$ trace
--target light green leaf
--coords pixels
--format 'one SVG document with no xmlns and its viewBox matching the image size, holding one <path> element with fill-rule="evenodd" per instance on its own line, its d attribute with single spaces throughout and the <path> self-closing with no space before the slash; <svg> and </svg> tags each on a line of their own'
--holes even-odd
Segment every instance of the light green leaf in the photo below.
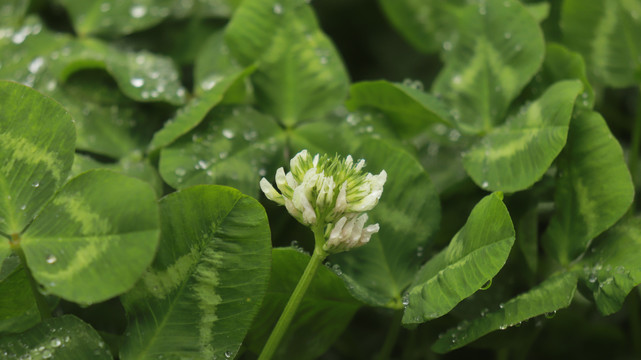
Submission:
<svg viewBox="0 0 641 360">
<path fill-rule="evenodd" d="M 350 86 L 350 97 L 346 104 L 350 111 L 360 107 L 368 107 L 378 109 L 388 117 L 393 124 L 394 129 L 403 136 L 408 137 L 414 136 L 419 132 L 427 127 L 436 123 L 440 123 L 451 127 L 448 111 L 438 99 L 418 89 L 406 85 L 388 82 L 384 80 L 360 82 Z"/>
<path fill-rule="evenodd" d="M 345 280 L 353 296 L 366 303 L 375 306 L 386 306 L 394 308 L 402 308 L 401 297 L 404 290 L 412 281 L 421 261 L 422 253 L 429 244 L 429 240 L 438 227 L 440 220 L 440 206 L 437 194 L 426 173 L 420 165 L 411 155 L 380 140 L 371 139 L 364 142 L 362 146 L 352 153 L 355 159 L 364 158 L 367 163 L 365 171 L 378 174 L 383 168 L 388 175 L 383 194 L 378 204 L 369 214 L 369 223 L 380 223 L 380 232 L 374 235 L 367 245 L 348 252 L 331 256 L 330 261 L 340 265 Z"/>
<path fill-rule="evenodd" d="M 325 266 L 320 266 L 312 281 L 292 322 L 282 340 L 274 357 L 281 359 L 316 359 L 325 353 L 346 328 L 355 313 L 360 308 L 361 303 L 355 300 L 346 289 L 343 282 L 337 275 L 341 270 L 337 266 L 333 271 Z M 269 286 L 260 310 L 245 342 L 251 351 L 259 354 L 262 348 L 309 261 L 310 256 L 291 248 L 276 248 L 272 252 L 273 262 Z"/>
<path fill-rule="evenodd" d="M 230 358 L 235 355 L 260 305 L 268 283 L 271 252 L 270 231 L 265 211 L 257 201 L 231 188 L 220 186 L 197 186 L 170 194 L 161 200 L 162 236 L 158 254 L 152 265 L 145 273 L 134 289 L 121 297 L 129 318 L 128 336 L 121 350 L 122 360 L 162 357 L 199 359 Z"/>
<path fill-rule="evenodd" d="M 445 49 L 446 51 L 451 45 L 451 41 L 448 46 L 447 40 L 456 29 L 454 25 L 456 24 L 457 11 L 459 11 L 463 1 L 416 0 L 379 0 L 380 5 L 388 19 L 396 29 L 413 47 L 422 52 L 430 53 Z"/>
<path fill-rule="evenodd" d="M 620 310 L 627 295 L 635 287 L 641 283 L 641 264 L 639 260 L 641 256 L 641 219 L 637 217 L 624 220 L 596 240 L 595 245 L 587 255 L 574 267 L 578 272 L 583 282 L 592 292 L 597 306 L 600 312 L 605 315 L 610 315 Z"/>
<path fill-rule="evenodd" d="M 103 301 L 120 294 L 131 288 L 147 266 L 151 263 L 158 243 L 158 213 L 155 194 L 149 185 L 139 180 L 106 170 L 92 170 L 73 179 L 58 191 L 54 198 L 48 203 L 33 222 L 21 236 L 20 243 L 33 276 L 47 292 L 71 301 L 87 304 Z"/>
<path fill-rule="evenodd" d="M 273 119 L 259 113 L 248 107 L 216 107 L 201 125 L 161 151 L 159 169 L 161 176 L 168 184 L 177 189 L 181 189 L 196 184 L 220 184 L 233 186 L 244 193 L 258 197 L 260 177 L 267 175 L 267 169 L 271 169 L 279 162 L 285 142 L 285 135 Z"/>
<path fill-rule="evenodd" d="M 617 87 L 625 87 L 639 84 L 641 80 L 641 43 L 638 38 L 641 31 L 641 0 L 622 0 L 618 1 L 602 0 L 595 0 L 587 2 L 579 0 L 565 0 L 561 12 L 561 27 L 566 45 L 582 54 L 586 61 L 589 75 L 597 81 L 606 85 Z"/>
<path fill-rule="evenodd" d="M 0 158 L 4 160 L 0 166 L 0 232 L 8 235 L 20 233 L 60 186 L 65 182 L 73 160 L 75 137 L 75 130 L 70 116 L 65 109 L 53 100 L 28 87 L 8 81 L 0 81 Z"/>
<path fill-rule="evenodd" d="M 509 214 L 502 200 L 502 193 L 493 193 L 482 199 L 473 209 L 466 223 L 454 237 L 448 246 L 424 265 L 417 274 L 410 288 L 403 318 L 403 324 L 421 323 L 441 316 L 447 313 L 461 301 L 474 293 L 497 274 L 506 262 L 515 239 L 515 231 Z"/>
<path fill-rule="evenodd" d="M 523 4 L 535 20 L 539 23 L 541 23 L 548 18 L 550 11 L 550 3 L 546 2 L 542 2 L 536 3 Z"/>
<path fill-rule="evenodd" d="M 49 90 L 44 90 L 67 109 L 75 121 L 77 133 L 76 149 L 83 150 L 117 159 L 123 158 L 132 153 L 139 152 L 145 149 L 158 125 L 154 122 L 156 114 L 150 109 L 142 106 L 123 95 L 118 89 L 109 75 L 103 71 L 97 70 L 88 70 L 71 77 L 66 83 L 51 83 L 56 85 Z"/>
<path fill-rule="evenodd" d="M 565 272 L 552 276 L 533 289 L 512 299 L 504 304 L 501 304 L 500 309 L 468 322 L 464 322 L 457 327 L 449 330 L 432 345 L 432 350 L 438 353 L 444 353 L 462 347 L 483 336 L 493 331 L 517 325 L 533 317 L 549 313 L 553 313 L 560 309 L 569 306 L 576 290 L 577 278 L 573 272 Z"/>
<path fill-rule="evenodd" d="M 93 359 L 100 360 L 113 358 L 97 332 L 89 325 L 72 315 L 65 315 L 61 317 L 50 318 L 21 334 L 0 337 L 0 354 L 11 354 L 16 359 L 49 359 L 62 360 Z"/>
<path fill-rule="evenodd" d="M 75 29 L 77 33 L 83 36 L 92 34 L 115 35 L 125 35 L 148 28 L 160 22 L 171 14 L 172 6 L 177 0 L 86 0 L 82 1 L 66 0 L 60 0 L 61 3 L 69 13 Z"/>
<path fill-rule="evenodd" d="M 438 75 L 433 86 L 433 91 L 439 94 L 448 106 L 458 111 L 453 117 L 461 131 L 475 134 L 489 131 L 503 120 L 510 103 L 520 92 L 538 70 L 543 60 L 544 50 L 543 35 L 538 25 L 527 10 L 520 2 L 513 0 L 476 0 L 462 11 L 457 24 L 458 38 L 447 47 L 451 50 L 444 53 L 445 68 Z"/>
<path fill-rule="evenodd" d="M 559 81 L 548 88 L 540 98 L 524 107 L 503 125 L 494 129 L 481 139 L 464 155 L 463 162 L 465 169 L 475 182 L 484 189 L 514 192 L 528 188 L 542 177 L 565 144 L 571 115 L 575 99 L 582 90 L 582 84 L 577 80 Z"/>
<path fill-rule="evenodd" d="M 21 332 L 40 322 L 40 316 L 35 299 L 31 290 L 28 277 L 24 268 L 15 257 L 16 261 L 9 264 L 9 260 L 2 264 L 2 272 L 10 272 L 5 278 L 0 278 L 0 293 L 6 295 L 0 297 L 0 333 L 14 333 Z M 4 268 L 9 266 L 13 266 L 12 271 Z"/>
<path fill-rule="evenodd" d="M 247 75 L 253 71 L 253 66 L 230 74 L 229 76 L 217 78 L 209 78 L 209 82 L 204 86 L 208 87 L 197 97 L 191 99 L 189 103 L 179 110 L 173 118 L 166 122 L 163 128 L 155 134 L 150 145 L 150 152 L 170 144 L 178 138 L 196 127 L 205 117 L 211 110 L 215 106 L 222 100 L 225 93 L 233 84 L 240 80 L 244 79 Z"/>
<path fill-rule="evenodd" d="M 237 73 L 243 70 L 243 68 L 232 55 L 230 50 L 224 40 L 224 32 L 220 31 L 211 35 L 202 46 L 194 65 L 194 79 L 195 87 L 194 92 L 198 95 L 220 82 L 221 79 Z M 240 103 L 248 102 L 253 95 L 253 89 L 250 82 L 247 78 L 240 79 L 229 88 L 222 102 L 224 103 L 230 100 L 231 102 Z"/>
<path fill-rule="evenodd" d="M 14 26 L 19 25 L 27 11 L 29 6 L 30 0 L 5 0 L 0 6 L 0 27 Z"/>
<path fill-rule="evenodd" d="M 128 157 L 124 158 L 116 163 L 102 163 L 85 155 L 75 154 L 74 161 L 70 174 L 70 178 L 77 176 L 89 170 L 96 169 L 108 169 L 135 178 L 145 181 L 152 186 L 155 191 L 157 196 L 161 196 L 163 192 L 163 183 L 156 169 L 145 159 L 139 153 L 135 153 Z"/>
<path fill-rule="evenodd" d="M 594 105 L 594 92 L 587 78 L 586 69 L 585 64 L 581 55 L 568 49 L 563 45 L 555 43 L 548 43 L 546 47 L 546 56 L 541 70 L 534 79 L 530 87 L 534 96 L 539 96 L 544 92 L 547 87 L 560 80 L 577 79 L 581 80 L 584 90 L 578 100 L 576 105 L 584 108 L 591 109 Z"/>
<path fill-rule="evenodd" d="M 184 103 L 186 98 L 186 91 L 179 81 L 178 69 L 171 58 L 144 51 L 136 52 L 124 51 L 94 39 L 83 39 L 72 42 L 67 51 L 68 55 L 56 66 L 54 73 L 64 81 L 77 70 L 98 68 L 105 69 L 114 79 L 123 93 L 136 101 L 149 102 L 165 101 L 173 105 L 180 105 Z"/>
<path fill-rule="evenodd" d="M 290 127 L 301 121 L 323 115 L 338 105 L 345 99 L 348 86 L 348 77 L 338 53 L 329 39 L 320 29 L 312 9 L 304 0 L 247 0 L 242 3 L 235 13 L 227 27 L 225 38 L 233 54 L 244 64 L 250 64 L 258 60 L 258 67 L 252 78 L 255 88 L 258 106 L 267 113 L 276 117 L 285 125 Z"/>
<path fill-rule="evenodd" d="M 555 190 L 555 210 L 543 239 L 543 244 L 548 252 L 565 265 L 579 256 L 586 250 L 591 240 L 610 227 L 626 213 L 634 198 L 634 187 L 619 144 L 610 132 L 604 119 L 597 112 L 586 112 L 571 120 L 567 144 L 558 160 L 558 173 Z"/>
</svg>

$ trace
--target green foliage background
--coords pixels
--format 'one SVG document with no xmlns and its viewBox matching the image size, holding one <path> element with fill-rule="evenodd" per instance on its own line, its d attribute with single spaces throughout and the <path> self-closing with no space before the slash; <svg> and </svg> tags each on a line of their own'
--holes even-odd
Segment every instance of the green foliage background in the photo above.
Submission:
<svg viewBox="0 0 641 360">
<path fill-rule="evenodd" d="M 276 357 L 284 359 L 568 359 L 641 359 L 641 222 L 634 194 L 640 185 L 641 113 L 641 0 L 541 1 L 495 0 L 143 0 L 7 0 L 0 4 L 0 226 L 0 358 L 256 359 L 314 247 L 311 233 L 260 194 L 259 178 L 271 178 L 299 150 L 366 158 L 368 172 L 388 171 L 389 178 L 379 205 L 368 215 L 382 227 L 367 246 L 331 257 L 317 275 Z"/>
</svg>

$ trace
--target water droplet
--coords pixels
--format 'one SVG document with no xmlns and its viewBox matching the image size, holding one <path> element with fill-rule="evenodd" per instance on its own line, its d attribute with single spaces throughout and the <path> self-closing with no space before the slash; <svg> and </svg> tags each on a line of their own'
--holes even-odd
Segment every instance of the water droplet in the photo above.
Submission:
<svg viewBox="0 0 641 360">
<path fill-rule="evenodd" d="M 506 39 L 510 39 L 512 35 L 510 32 L 505 32 L 504 34 L 504 38 Z"/>
<path fill-rule="evenodd" d="M 459 141 L 457 140 L 461 137 L 461 133 L 458 130 L 454 129 L 452 130 L 451 130 L 448 136 L 451 141 L 454 142 Z M 453 117 L 457 118 L 456 116 Z"/>
<path fill-rule="evenodd" d="M 422 257 L 424 252 L 424 250 L 423 246 L 418 246 L 417 249 L 417 257 Z"/>
<path fill-rule="evenodd" d="M 546 318 L 551 319 L 556 315 L 556 309 L 555 311 L 549 312 L 545 314 L 545 316 Z"/>
<path fill-rule="evenodd" d="M 404 307 L 407 307 L 408 306 L 410 302 L 409 298 L 409 294 L 405 294 L 402 299 L 402 303 Z"/>
<path fill-rule="evenodd" d="M 499 306 L 500 309 L 503 309 L 505 305 L 502 303 L 500 303 Z"/>
<path fill-rule="evenodd" d="M 199 160 L 197 163 L 198 168 L 203 169 L 208 169 L 206 168 L 210 165 L 208 163 L 203 160 Z"/>
<path fill-rule="evenodd" d="M 588 281 L 591 283 L 595 283 L 597 280 L 597 275 L 593 273 L 589 276 Z"/>
<path fill-rule="evenodd" d="M 52 264 L 56 262 L 57 260 L 56 256 L 52 254 L 51 254 L 46 257 L 46 261 L 48 264 Z"/>
<path fill-rule="evenodd" d="M 340 265 L 336 264 L 335 263 L 332 267 L 332 269 L 336 275 L 340 276 L 341 274 L 342 276 L 342 271 L 340 267 Z"/>
<path fill-rule="evenodd" d="M 105 12 L 109 11 L 111 8 L 111 4 L 106 2 L 100 5 L 100 11 Z"/>
<path fill-rule="evenodd" d="M 500 331 L 501 330 L 503 330 L 507 329 L 508 325 L 507 327 L 507 324 L 503 324 L 499 326 Z"/>
<path fill-rule="evenodd" d="M 278 15 L 282 14 L 283 10 L 283 8 L 281 4 L 279 3 L 275 3 L 273 6 L 273 12 Z"/>
<path fill-rule="evenodd" d="M 26 204 L 22 204 L 24 205 L 20 206 L 20 210 L 23 210 L 23 212 L 26 208 Z"/>
<path fill-rule="evenodd" d="M 29 64 L 28 68 L 29 72 L 36 74 L 42 67 L 44 64 L 44 58 L 42 57 L 37 57 Z"/>
<path fill-rule="evenodd" d="M 233 139 L 234 135 L 234 132 L 232 130 L 228 129 L 224 129 L 222 130 L 222 134 L 225 138 L 229 139 Z"/>
<path fill-rule="evenodd" d="M 483 183 L 482 181 L 481 187 L 485 189 L 487 189 L 489 187 L 489 183 L 488 181 L 484 181 Z"/>
<path fill-rule="evenodd" d="M 322 56 L 319 58 L 319 62 L 324 65 L 325 64 L 329 63 L 328 62 L 328 58 L 324 56 Z"/>
<path fill-rule="evenodd" d="M 230 359 L 232 357 L 233 353 L 232 351 L 225 351 L 224 356 L 226 357 L 224 358 Z"/>
<path fill-rule="evenodd" d="M 490 288 L 492 284 L 492 279 L 488 280 L 480 289 L 481 290 L 486 290 Z"/>
<path fill-rule="evenodd" d="M 139 88 L 143 86 L 144 84 L 144 79 L 140 78 L 132 78 L 130 81 L 131 85 L 137 88 Z"/>
<path fill-rule="evenodd" d="M 459 75 L 457 75 L 452 78 L 452 83 L 455 84 L 461 84 L 462 82 L 462 77 Z"/>
<path fill-rule="evenodd" d="M 176 168 L 175 171 L 176 176 L 181 177 L 185 175 L 186 174 L 186 170 L 182 168 Z"/>
<path fill-rule="evenodd" d="M 59 339 L 57 338 L 53 338 L 55 339 L 52 339 L 50 343 L 52 347 L 59 347 L 62 343 L 63 342 Z"/>
<path fill-rule="evenodd" d="M 134 5 L 136 6 L 132 6 L 130 10 L 130 15 L 134 18 L 141 18 L 146 15 L 147 11 L 147 9 L 145 6 L 141 5 Z"/>
<path fill-rule="evenodd" d="M 451 42 L 447 41 L 446 41 L 444 42 L 443 42 L 442 46 L 445 51 L 449 51 L 452 50 L 453 46 Z"/>
</svg>

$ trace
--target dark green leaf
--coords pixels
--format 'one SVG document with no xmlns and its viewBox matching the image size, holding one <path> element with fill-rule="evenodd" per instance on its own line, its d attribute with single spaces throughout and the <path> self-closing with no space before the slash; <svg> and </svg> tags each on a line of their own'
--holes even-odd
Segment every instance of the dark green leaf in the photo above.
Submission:
<svg viewBox="0 0 641 360">
<path fill-rule="evenodd" d="M 506 262 L 515 239 L 514 228 L 508 212 L 502 201 L 502 193 L 493 193 L 482 199 L 472 211 L 466 223 L 454 237 L 448 247 L 428 261 L 417 274 L 410 288 L 402 323 L 408 324 L 424 322 L 444 315 L 461 301 L 474 293 L 495 276 Z"/>
<path fill-rule="evenodd" d="M 257 201 L 231 188 L 220 186 L 197 186 L 170 194 L 161 200 L 162 238 L 156 259 L 133 290 L 121 297 L 129 318 L 128 337 L 121 350 L 121 359 L 168 357 L 199 359 L 230 358 L 236 353 L 260 305 L 268 282 L 270 262 L 270 231 L 265 211 Z"/>
<path fill-rule="evenodd" d="M 463 10 L 457 24 L 458 38 L 447 46 L 449 50 L 444 53 L 445 67 L 439 74 L 433 86 L 434 92 L 440 94 L 445 102 L 458 112 L 452 117 L 464 133 L 477 133 L 489 131 L 503 120 L 509 104 L 520 92 L 538 70 L 543 60 L 544 51 L 543 36 L 539 26 L 527 10 L 520 2 L 513 0 L 489 0 L 487 1 L 475 1 Z"/>
<path fill-rule="evenodd" d="M 641 264 L 639 260 L 641 256 L 641 219 L 637 217 L 624 220 L 598 238 L 595 245 L 587 255 L 575 267 L 579 272 L 581 279 L 593 293 L 594 299 L 600 312 L 606 315 L 619 311 L 628 293 L 641 283 Z"/>
<path fill-rule="evenodd" d="M 440 220 L 440 206 L 437 194 L 427 174 L 420 165 L 411 155 L 380 140 L 370 139 L 352 154 L 357 159 L 362 158 L 367 160 L 366 171 L 377 174 L 382 170 L 387 171 L 388 177 L 383 194 L 377 206 L 369 213 L 370 219 L 368 223 L 380 223 L 380 232 L 373 236 L 368 244 L 360 248 L 330 257 L 331 261 L 339 264 L 346 282 L 350 291 L 357 299 L 374 306 L 402 307 L 401 298 L 404 290 L 412 281 L 419 267 L 423 252 L 428 245 L 428 241 L 438 227 Z"/>
<path fill-rule="evenodd" d="M 162 149 L 159 167 L 160 174 L 167 183 L 175 188 L 180 189 L 197 184 L 221 184 L 233 186 L 245 193 L 258 197 L 260 177 L 266 175 L 272 164 L 277 163 L 285 142 L 285 135 L 273 119 L 247 107 L 217 107 L 210 114 L 208 119 L 190 133 L 179 139 L 170 146 Z"/>
<path fill-rule="evenodd" d="M 602 117 L 597 112 L 586 112 L 571 121 L 567 144 L 558 160 L 558 173 L 555 190 L 555 211 L 544 237 L 544 246 L 557 260 L 566 265 L 585 251 L 591 240 L 607 229 L 623 216 L 633 201 L 634 195 L 634 187 L 619 144 L 612 135 Z"/>
<path fill-rule="evenodd" d="M 514 192 L 528 188 L 542 177 L 565 144 L 571 115 L 575 100 L 583 87 L 578 80 L 559 81 L 548 88 L 540 98 L 524 107 L 503 125 L 494 129 L 485 136 L 464 155 L 464 167 L 475 182 L 484 189 Z"/>
<path fill-rule="evenodd" d="M 150 27 L 160 22 L 171 14 L 172 6 L 177 0 L 145 0 L 141 1 L 127 0 L 85 0 L 81 1 L 67 0 L 60 0 L 62 4 L 69 13 L 75 29 L 77 33 L 83 36 L 92 34 L 117 35 L 124 35 Z"/>
<path fill-rule="evenodd" d="M 439 353 L 447 352 L 461 347 L 493 331 L 517 325 L 533 317 L 549 313 L 553 313 L 562 308 L 568 307 L 576 291 L 577 277 L 573 272 L 564 272 L 550 277 L 538 286 L 525 293 L 520 295 L 501 305 L 500 309 L 468 322 L 464 322 L 457 327 L 449 330 L 432 346 L 432 350 Z"/>
<path fill-rule="evenodd" d="M 40 321 L 40 316 L 35 299 L 31 290 L 28 277 L 23 266 L 16 261 L 14 268 L 6 278 L 0 280 L 0 293 L 11 296 L 0 296 L 0 333 L 14 333 L 21 332 L 31 327 Z M 3 263 L 3 272 L 5 267 Z"/>
<path fill-rule="evenodd" d="M 444 124 L 451 127 L 448 111 L 438 99 L 418 89 L 404 85 L 380 80 L 353 84 L 350 88 L 350 98 L 346 104 L 351 110 L 361 107 L 368 107 L 378 109 L 390 119 L 395 130 L 400 134 L 406 137 L 415 136 L 419 132 L 427 127 L 436 123 Z"/>
<path fill-rule="evenodd" d="M 361 305 L 349 294 L 341 280 L 337 275 L 341 270 L 337 266 L 333 271 L 324 266 L 320 266 L 312 281 L 291 324 L 274 357 L 282 359 L 316 359 L 327 351 L 329 347 L 343 332 Z M 294 249 L 288 248 L 278 248 L 273 250 L 273 261 L 271 278 L 267 292 L 259 313 L 245 342 L 253 352 L 259 353 L 278 319 L 311 257 Z"/>
<path fill-rule="evenodd" d="M 151 263 L 158 243 L 159 229 L 158 211 L 154 192 L 147 183 L 106 170 L 92 170 L 73 179 L 58 191 L 54 198 L 46 205 L 33 222 L 21 236 L 20 243 L 34 278 L 50 293 L 71 301 L 88 304 L 102 301 L 120 294 L 131 288 L 147 266 Z"/>
<path fill-rule="evenodd" d="M 113 358 L 96 331 L 89 325 L 72 315 L 65 315 L 61 317 L 48 319 L 27 331 L 23 333 L 0 338 L 0 353 L 7 359 L 47 359 L 64 360 L 93 359 L 100 360 Z"/>
<path fill-rule="evenodd" d="M 4 160 L 0 166 L 0 232 L 7 234 L 19 234 L 42 207 L 65 181 L 72 165 L 75 139 L 75 130 L 70 116 L 65 109 L 53 100 L 28 87 L 8 81 L 0 81 L 0 158 Z M 1 247 L 7 246 L 6 241 L 2 241 Z"/>
</svg>

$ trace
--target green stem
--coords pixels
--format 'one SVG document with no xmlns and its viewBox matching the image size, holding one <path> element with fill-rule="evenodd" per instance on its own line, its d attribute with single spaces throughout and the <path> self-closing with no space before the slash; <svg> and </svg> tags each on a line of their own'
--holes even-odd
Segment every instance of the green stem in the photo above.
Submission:
<svg viewBox="0 0 641 360">
<path fill-rule="evenodd" d="M 30 284 L 31 290 L 36 302 L 39 312 L 41 320 L 44 320 L 51 317 L 51 311 L 49 306 L 43 294 L 39 291 L 39 287 L 32 274 L 27 264 L 26 257 L 23 251 L 20 246 L 20 239 L 18 234 L 12 234 L 10 243 L 12 249 L 18 256 L 26 274 Z"/>
<path fill-rule="evenodd" d="M 636 115 L 634 123 L 632 137 L 630 146 L 629 150 L 628 163 L 629 170 L 631 174 L 634 186 L 636 185 L 638 180 L 637 176 L 638 170 L 639 157 L 639 153 L 641 150 L 641 88 L 640 86 L 638 95 L 639 97 L 638 106 L 636 111 Z M 630 209 L 631 215 L 634 211 L 636 202 L 636 198 Z"/>
<path fill-rule="evenodd" d="M 385 341 L 376 359 L 379 360 L 386 360 L 390 358 L 392 352 L 395 345 L 397 341 L 401 326 L 401 322 L 403 314 L 403 311 L 395 311 L 394 315 L 386 336 Z"/>
<path fill-rule="evenodd" d="M 324 241 L 323 226 L 318 226 L 313 229 L 316 241 L 316 245 L 311 258 L 306 268 L 283 311 L 277 323 L 260 354 L 258 360 L 268 360 L 272 358 L 279 344 L 287 330 L 312 280 L 319 266 L 328 255 L 322 248 Z"/>
</svg>

